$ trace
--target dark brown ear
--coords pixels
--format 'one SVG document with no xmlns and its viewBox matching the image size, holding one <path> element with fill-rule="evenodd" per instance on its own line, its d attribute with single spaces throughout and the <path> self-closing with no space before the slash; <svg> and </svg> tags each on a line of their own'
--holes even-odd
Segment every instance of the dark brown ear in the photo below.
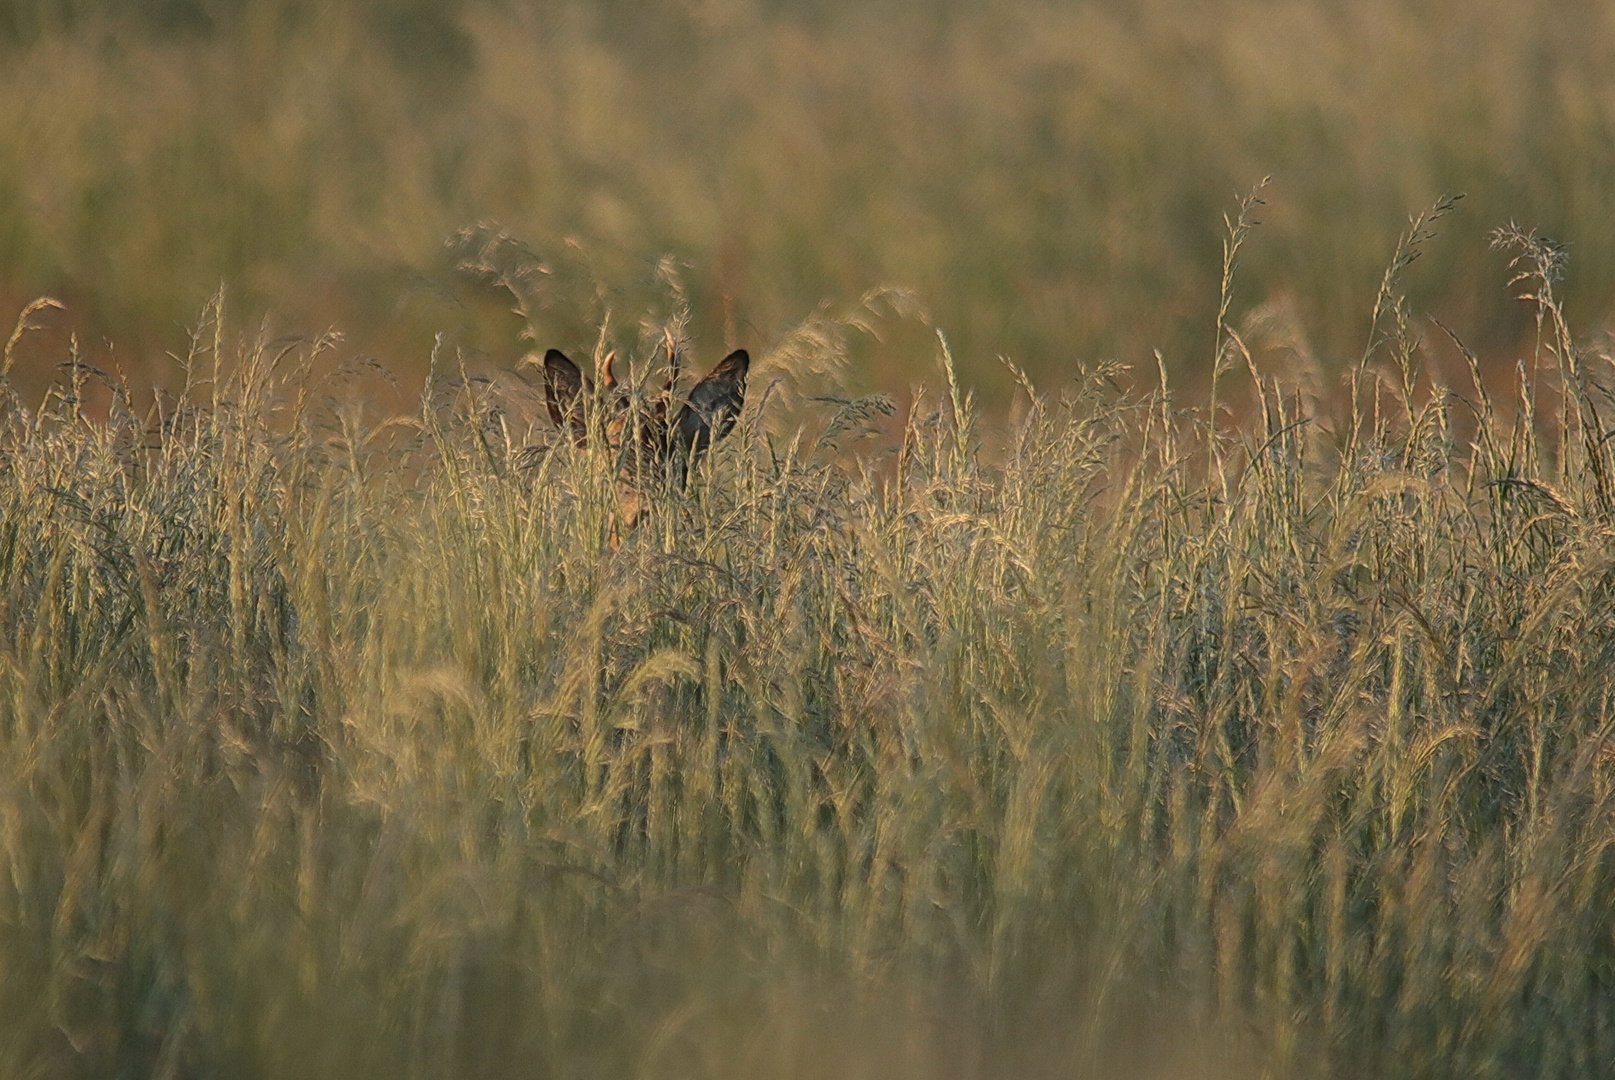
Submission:
<svg viewBox="0 0 1615 1080">
<path fill-rule="evenodd" d="M 745 349 L 737 349 L 692 388 L 686 403 L 680 410 L 672 428 L 672 445 L 676 451 L 692 462 L 708 447 L 729 433 L 737 420 L 743 406 L 746 380 L 749 369 L 749 355 Z"/>
<path fill-rule="evenodd" d="M 547 409 L 556 428 L 569 428 L 580 444 L 586 433 L 586 424 L 583 412 L 583 396 L 587 383 L 577 366 L 559 350 L 551 348 L 545 353 L 543 365 Z"/>
</svg>

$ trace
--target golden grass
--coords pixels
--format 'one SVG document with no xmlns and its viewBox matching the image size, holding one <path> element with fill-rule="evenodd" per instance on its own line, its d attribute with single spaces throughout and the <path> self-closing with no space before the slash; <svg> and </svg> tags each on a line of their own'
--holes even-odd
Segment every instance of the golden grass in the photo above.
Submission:
<svg viewBox="0 0 1615 1080">
<path fill-rule="evenodd" d="M 465 379 L 442 354 L 415 419 L 375 424 L 314 368 L 320 344 L 279 352 L 229 333 L 215 303 L 189 354 L 190 387 L 149 423 L 116 403 L 104 422 L 78 411 L 79 367 L 41 408 L 6 399 L 0 551 L 0 1076 L 46 1076 L 1600 1076 L 1615 1055 L 1611 1008 L 1615 647 L 1608 360 L 1575 343 L 1552 291 L 1559 255 L 1530 234 L 1502 234 L 1544 319 L 1516 418 L 1481 387 L 1431 387 L 1399 284 L 1417 229 L 1397 251 L 1350 408 L 1313 408 L 1297 386 L 1262 377 L 1225 327 L 1217 393 L 1253 395 L 1253 420 L 1211 435 L 1170 393 L 1116 389 L 1117 370 L 1098 368 L 1055 397 L 1024 384 L 1019 420 L 995 432 L 959 388 L 944 344 L 947 392 L 916 403 L 887 462 L 789 434 L 790 379 L 835 367 L 838 331 L 823 315 L 759 360 L 743 425 L 615 551 L 607 544 L 617 464 L 525 424 L 537 398 L 518 382 Z M 650 357 L 654 328 L 619 351 Z"/>
</svg>

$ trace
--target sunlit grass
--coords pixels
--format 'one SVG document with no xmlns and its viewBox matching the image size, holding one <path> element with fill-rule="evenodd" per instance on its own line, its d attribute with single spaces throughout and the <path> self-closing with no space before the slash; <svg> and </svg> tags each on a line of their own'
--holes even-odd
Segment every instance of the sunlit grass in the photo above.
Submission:
<svg viewBox="0 0 1615 1080">
<path fill-rule="evenodd" d="M 6 399 L 0 543 L 0 1076 L 59 1076 L 1430 1076 L 1600 1075 L 1613 1058 L 1611 692 L 1615 692 L 1608 360 L 1576 345 L 1551 289 L 1561 257 L 1535 236 L 1502 234 L 1543 317 L 1542 350 L 1524 366 L 1518 409 L 1474 386 L 1432 386 L 1399 284 L 1422 224 L 1397 249 L 1351 406 L 1335 410 L 1249 364 L 1237 332 L 1222 333 L 1217 394 L 1251 404 L 1250 420 L 1209 433 L 1190 403 L 1102 366 L 1063 389 L 1024 385 L 1016 422 L 993 429 L 960 389 L 943 342 L 943 390 L 918 399 L 889 455 L 857 450 L 856 425 L 794 427 L 792 384 L 833 370 L 845 335 L 826 313 L 760 357 L 742 427 L 613 549 L 616 462 L 526 422 L 543 412 L 521 380 L 465 380 L 445 353 L 414 417 L 366 422 L 338 373 L 315 378 L 322 342 L 284 350 L 235 335 L 215 302 L 189 350 L 189 387 L 148 418 L 130 413 L 120 384 L 105 420 L 80 412 L 80 389 L 104 376 L 71 362 L 44 404 Z M 616 344 L 650 358 L 661 328 Z"/>
</svg>

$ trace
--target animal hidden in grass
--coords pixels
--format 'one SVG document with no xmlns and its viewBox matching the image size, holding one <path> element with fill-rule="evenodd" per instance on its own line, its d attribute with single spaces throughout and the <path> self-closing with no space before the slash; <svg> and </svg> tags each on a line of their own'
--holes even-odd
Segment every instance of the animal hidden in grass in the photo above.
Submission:
<svg viewBox="0 0 1615 1080">
<path fill-rule="evenodd" d="M 750 360 L 747 350 L 735 349 L 681 399 L 675 396 L 681 359 L 669 336 L 667 344 L 668 369 L 665 383 L 656 394 L 636 400 L 633 389 L 620 383 L 613 370 L 615 354 L 608 354 L 600 366 L 601 394 L 597 396 L 593 382 L 560 350 L 549 348 L 543 359 L 546 406 L 556 428 L 570 432 L 577 446 L 586 446 L 591 435 L 590 410 L 597 401 L 603 412 L 592 430 L 619 456 L 620 466 L 616 489 L 621 517 L 612 528 L 612 546 L 642 519 L 648 507 L 643 485 L 647 482 L 668 482 L 682 490 L 691 468 L 703 453 L 732 430 L 742 409 Z"/>
</svg>

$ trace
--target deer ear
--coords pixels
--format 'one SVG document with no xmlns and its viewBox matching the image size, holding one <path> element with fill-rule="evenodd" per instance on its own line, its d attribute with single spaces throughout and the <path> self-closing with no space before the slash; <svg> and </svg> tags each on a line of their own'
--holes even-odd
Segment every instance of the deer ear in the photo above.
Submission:
<svg viewBox="0 0 1615 1080">
<path fill-rule="evenodd" d="M 692 461 L 706 448 L 728 434 L 733 427 L 743 407 L 746 380 L 750 361 L 747 350 L 737 349 L 693 387 L 673 426 L 673 446 Z"/>
<path fill-rule="evenodd" d="M 582 397 L 585 386 L 585 381 L 578 367 L 562 352 L 552 348 L 546 352 L 543 363 L 547 408 L 553 423 L 559 428 L 570 427 L 576 437 L 581 438 L 586 430 L 582 407 Z"/>
</svg>

